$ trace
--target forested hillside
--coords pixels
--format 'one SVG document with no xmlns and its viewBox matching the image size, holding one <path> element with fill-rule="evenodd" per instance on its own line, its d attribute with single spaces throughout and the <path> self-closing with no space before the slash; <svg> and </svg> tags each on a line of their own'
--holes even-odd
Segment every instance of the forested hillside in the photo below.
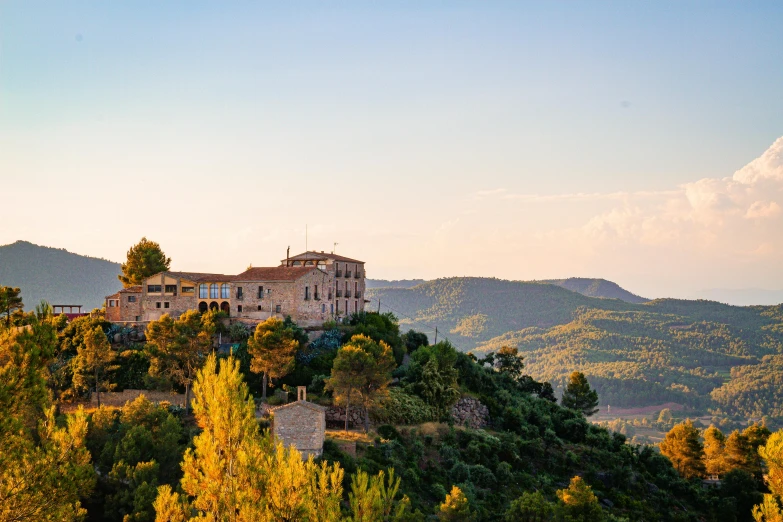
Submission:
<svg viewBox="0 0 783 522">
<path fill-rule="evenodd" d="M 381 300 L 381 305 L 400 314 L 403 323 L 434 326 L 463 351 L 493 351 L 504 345 L 516 346 L 525 354 L 529 371 L 534 378 L 548 380 L 558 387 L 574 368 L 584 372 L 599 391 L 602 403 L 617 406 L 641 406 L 675 402 L 704 411 L 708 410 L 725 415 L 783 418 L 781 359 L 783 352 L 783 307 L 737 307 L 714 302 L 661 299 L 635 305 L 614 299 L 594 299 L 545 283 L 519 283 L 493 279 L 455 278 L 434 281 L 409 289 L 390 289 L 374 291 L 371 295 Z"/>
<path fill-rule="evenodd" d="M 75 254 L 65 250 L 41 246 L 24 241 L 18 241 L 12 244 L 0 246 L 0 285 L 21 288 L 26 307 L 31 308 L 37 303 L 44 299 L 53 304 L 83 304 L 86 311 L 103 305 L 104 297 L 113 293 L 122 286 L 117 278 L 120 271 L 119 263 Z"/>
<path fill-rule="evenodd" d="M 542 281 L 562 287 L 589 297 L 594 297 L 618 299 L 632 303 L 643 303 L 648 301 L 648 299 L 643 298 L 624 289 L 614 282 L 603 279 L 583 278 L 574 278 L 555 280 L 548 280 Z"/>
</svg>

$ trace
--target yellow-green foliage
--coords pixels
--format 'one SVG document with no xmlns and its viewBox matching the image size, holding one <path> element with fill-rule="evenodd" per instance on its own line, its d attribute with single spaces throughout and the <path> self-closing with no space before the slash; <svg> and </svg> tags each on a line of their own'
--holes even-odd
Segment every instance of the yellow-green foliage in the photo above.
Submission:
<svg viewBox="0 0 783 522">
<path fill-rule="evenodd" d="M 487 315 L 479 313 L 479 314 L 470 315 L 462 318 L 450 332 L 458 334 L 464 337 L 477 337 L 487 329 L 487 324 L 489 319 Z"/>
</svg>

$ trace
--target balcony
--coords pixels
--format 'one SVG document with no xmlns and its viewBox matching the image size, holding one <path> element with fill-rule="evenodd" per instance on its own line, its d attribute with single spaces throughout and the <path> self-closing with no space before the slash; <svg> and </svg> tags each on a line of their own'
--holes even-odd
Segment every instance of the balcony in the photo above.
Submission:
<svg viewBox="0 0 783 522">
<path fill-rule="evenodd" d="M 358 271 L 356 271 L 354 275 L 354 276 L 356 279 L 360 279 L 362 277 L 360 272 Z"/>
<path fill-rule="evenodd" d="M 346 271 L 345 273 L 345 277 L 348 278 L 350 278 L 352 273 L 351 271 Z"/>
<path fill-rule="evenodd" d="M 343 273 L 342 271 L 338 270 L 335 273 L 335 277 L 342 277 Z"/>
<path fill-rule="evenodd" d="M 319 301 L 321 300 L 320 294 L 317 294 L 317 292 L 314 296 L 314 300 Z"/>
<path fill-rule="evenodd" d="M 330 292 L 328 295 L 328 300 L 332 300 L 333 298 L 333 294 Z"/>
<path fill-rule="evenodd" d="M 345 293 L 345 297 L 348 298 L 352 297 L 351 296 L 351 291 L 347 290 Z"/>
<path fill-rule="evenodd" d="M 357 298 L 361 298 L 361 291 L 357 291 L 356 293 L 355 291 L 355 297 Z"/>
<path fill-rule="evenodd" d="M 336 293 L 336 297 L 340 298 L 341 296 L 342 298 L 342 292 L 341 290 L 337 290 Z"/>
</svg>

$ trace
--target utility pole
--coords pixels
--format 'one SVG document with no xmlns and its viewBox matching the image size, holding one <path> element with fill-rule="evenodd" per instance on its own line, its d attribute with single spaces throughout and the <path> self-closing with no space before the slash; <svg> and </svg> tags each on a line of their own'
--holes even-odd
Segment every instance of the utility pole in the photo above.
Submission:
<svg viewBox="0 0 783 522">
<path fill-rule="evenodd" d="M 378 314 L 380 314 L 381 304 L 380 298 L 378 301 Z"/>
<path fill-rule="evenodd" d="M 437 344 L 438 330 L 437 326 L 435 329 L 435 340 L 433 344 Z"/>
</svg>

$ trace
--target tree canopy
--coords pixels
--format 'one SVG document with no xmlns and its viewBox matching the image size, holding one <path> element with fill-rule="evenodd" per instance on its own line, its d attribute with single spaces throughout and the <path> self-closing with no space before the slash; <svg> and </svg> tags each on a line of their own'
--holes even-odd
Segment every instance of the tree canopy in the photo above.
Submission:
<svg viewBox="0 0 783 522">
<path fill-rule="evenodd" d="M 141 284 L 144 279 L 159 272 L 170 270 L 171 258 L 167 258 L 157 242 L 150 241 L 144 236 L 140 241 L 129 249 L 126 262 L 120 265 L 122 272 L 118 277 L 125 288 Z"/>
<path fill-rule="evenodd" d="M 283 377 L 293 369 L 295 361 L 295 354 L 300 345 L 295 329 L 277 317 L 271 317 L 258 324 L 252 337 L 248 341 L 248 351 L 252 357 L 250 367 L 254 373 L 263 373 L 262 392 L 262 398 L 266 400 L 268 380 Z"/>
<path fill-rule="evenodd" d="M 665 438 L 660 444 L 660 450 L 662 454 L 668 457 L 681 476 L 687 479 L 701 477 L 705 472 L 705 466 L 703 461 L 704 451 L 700 438 L 699 431 L 689 419 L 687 421 L 676 425 L 667 433 Z"/>
<path fill-rule="evenodd" d="M 596 391 L 592 390 L 584 374 L 575 370 L 570 376 L 569 381 L 564 391 L 561 401 L 562 405 L 567 408 L 580 411 L 586 416 L 590 416 L 598 411 L 598 395 Z"/>
</svg>

